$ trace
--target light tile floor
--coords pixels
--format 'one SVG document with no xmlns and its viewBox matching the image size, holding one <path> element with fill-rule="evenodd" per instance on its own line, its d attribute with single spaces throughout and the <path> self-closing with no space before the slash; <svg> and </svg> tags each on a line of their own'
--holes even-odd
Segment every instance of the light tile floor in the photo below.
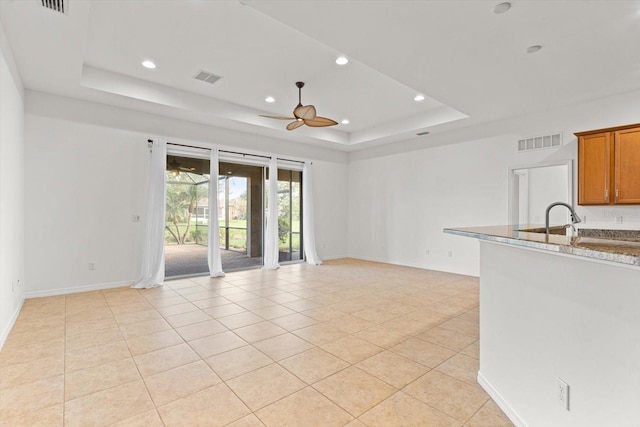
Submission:
<svg viewBox="0 0 640 427">
<path fill-rule="evenodd" d="M 255 270 L 231 273 L 222 279 L 194 278 L 167 282 L 165 287 L 143 290 L 125 288 L 27 300 L 0 356 L 0 424 L 11 426 L 362 426 L 512 426 L 507 418 L 476 382 L 478 366 L 478 283 L 477 278 L 349 259 L 326 262 L 323 266 L 287 265 L 276 271 Z"/>
</svg>

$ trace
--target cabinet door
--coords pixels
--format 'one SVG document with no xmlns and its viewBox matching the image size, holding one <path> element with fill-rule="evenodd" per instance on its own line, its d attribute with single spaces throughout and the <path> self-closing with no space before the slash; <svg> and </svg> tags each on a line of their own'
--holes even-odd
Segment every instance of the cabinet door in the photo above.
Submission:
<svg viewBox="0 0 640 427">
<path fill-rule="evenodd" d="M 614 132 L 615 156 L 615 182 L 614 191 L 615 203 L 620 204 L 640 204 L 640 128 L 633 128 Z"/>
<path fill-rule="evenodd" d="M 578 175 L 579 179 L 578 188 L 578 203 L 582 205 L 609 204 L 611 199 L 610 190 L 610 178 L 611 171 L 610 166 L 612 145 L 610 132 L 605 132 L 582 136 L 578 140 L 579 147 L 578 156 Z"/>
</svg>

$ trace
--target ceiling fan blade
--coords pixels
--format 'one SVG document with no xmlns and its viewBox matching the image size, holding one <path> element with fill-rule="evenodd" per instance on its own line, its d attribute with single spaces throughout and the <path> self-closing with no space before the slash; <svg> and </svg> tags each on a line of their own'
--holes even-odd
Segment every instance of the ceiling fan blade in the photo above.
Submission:
<svg viewBox="0 0 640 427">
<path fill-rule="evenodd" d="M 314 119 L 316 116 L 316 110 L 314 106 L 312 105 L 303 105 L 296 108 L 295 108 L 294 112 L 294 116 L 301 119 L 305 120 Z"/>
<path fill-rule="evenodd" d="M 264 115 L 258 115 L 261 117 L 269 118 L 273 119 L 284 120 L 294 120 L 297 118 L 293 117 L 276 116 Z"/>
<path fill-rule="evenodd" d="M 304 121 L 300 120 L 295 120 L 287 125 L 286 129 L 290 131 L 298 128 L 304 124 Z"/>
<path fill-rule="evenodd" d="M 304 124 L 311 127 L 324 127 L 333 126 L 338 124 L 338 122 L 328 118 L 318 116 L 313 119 L 308 119 L 304 120 Z"/>
</svg>

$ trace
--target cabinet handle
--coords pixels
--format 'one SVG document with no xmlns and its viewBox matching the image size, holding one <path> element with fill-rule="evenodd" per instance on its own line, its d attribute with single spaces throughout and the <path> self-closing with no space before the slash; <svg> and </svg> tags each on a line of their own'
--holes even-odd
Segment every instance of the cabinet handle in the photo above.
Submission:
<svg viewBox="0 0 640 427">
<path fill-rule="evenodd" d="M 605 201 L 609 202 L 609 194 L 608 189 L 605 189 L 604 193 L 604 197 Z"/>
</svg>

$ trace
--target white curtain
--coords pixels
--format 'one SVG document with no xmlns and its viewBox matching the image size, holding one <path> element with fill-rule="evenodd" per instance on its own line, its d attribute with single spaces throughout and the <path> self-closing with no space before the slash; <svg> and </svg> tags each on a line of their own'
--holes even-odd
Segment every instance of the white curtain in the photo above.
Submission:
<svg viewBox="0 0 640 427">
<path fill-rule="evenodd" d="M 210 277 L 221 277 L 226 275 L 222 269 L 220 245 L 219 240 L 218 198 L 219 153 L 217 148 L 212 148 L 210 158 L 210 173 L 208 201 L 209 221 L 208 234 L 208 262 Z"/>
<path fill-rule="evenodd" d="M 164 245 L 166 185 L 166 141 L 154 141 L 152 150 L 147 193 L 147 201 L 146 208 L 144 242 L 142 258 L 142 278 L 132 285 L 133 288 L 150 288 L 163 285 L 164 277 Z"/>
<path fill-rule="evenodd" d="M 322 259 L 317 255 L 314 226 L 313 186 L 312 162 L 305 162 L 303 168 L 303 213 L 304 217 L 303 222 L 303 244 L 306 261 L 308 264 L 318 265 L 322 264 Z"/>
<path fill-rule="evenodd" d="M 277 166 L 277 158 L 272 156 L 269 163 L 269 187 L 268 208 L 267 219 L 264 243 L 264 269 L 273 270 L 279 268 L 279 247 L 278 224 L 278 192 L 277 179 L 278 175 Z"/>
</svg>

